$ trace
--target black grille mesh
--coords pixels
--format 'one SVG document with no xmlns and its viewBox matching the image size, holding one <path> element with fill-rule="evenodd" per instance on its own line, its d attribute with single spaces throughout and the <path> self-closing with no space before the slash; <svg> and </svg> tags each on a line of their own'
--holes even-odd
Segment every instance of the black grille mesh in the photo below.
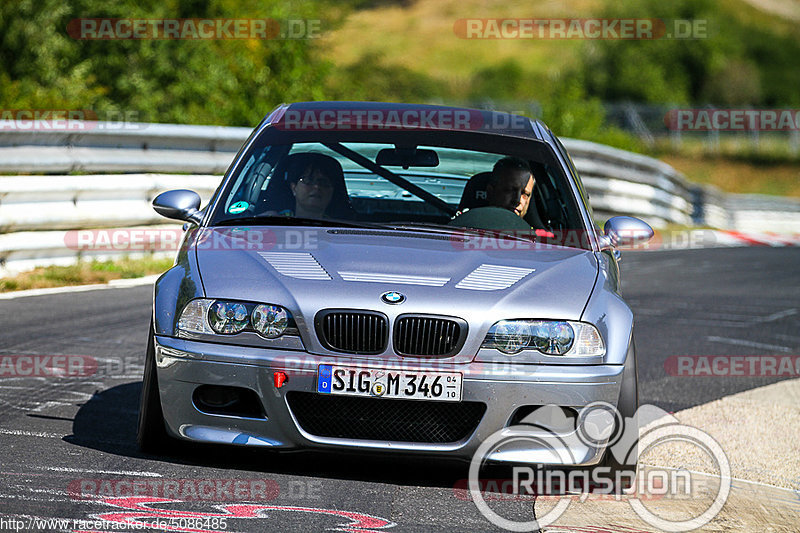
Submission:
<svg viewBox="0 0 800 533">
<path fill-rule="evenodd" d="M 377 313 L 346 311 L 335 311 L 323 314 L 319 327 L 321 339 L 330 349 L 344 352 L 361 354 L 380 353 L 386 348 L 388 333 L 388 322 L 385 316 Z"/>
<path fill-rule="evenodd" d="M 443 318 L 429 317 L 401 317 L 396 321 L 394 336 L 394 347 L 396 352 L 401 355 L 424 356 L 438 356 L 453 355 L 456 349 L 460 338 L 461 328 L 457 322 Z"/>
<path fill-rule="evenodd" d="M 450 443 L 459 441 L 469 436 L 478 425 L 486 409 L 486 405 L 478 402 L 435 402 L 420 400 L 386 399 L 334 396 L 295 391 L 290 391 L 287 395 L 288 404 L 303 430 L 311 434 L 324 437 L 422 443 Z"/>
</svg>

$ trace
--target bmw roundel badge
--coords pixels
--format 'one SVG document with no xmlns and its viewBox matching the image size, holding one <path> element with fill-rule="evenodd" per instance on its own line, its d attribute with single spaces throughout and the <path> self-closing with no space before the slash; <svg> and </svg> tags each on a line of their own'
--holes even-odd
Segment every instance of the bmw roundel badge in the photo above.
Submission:
<svg viewBox="0 0 800 533">
<path fill-rule="evenodd" d="M 381 300 L 388 304 L 399 304 L 406 300 L 403 294 L 396 291 L 390 291 L 381 295 Z"/>
</svg>

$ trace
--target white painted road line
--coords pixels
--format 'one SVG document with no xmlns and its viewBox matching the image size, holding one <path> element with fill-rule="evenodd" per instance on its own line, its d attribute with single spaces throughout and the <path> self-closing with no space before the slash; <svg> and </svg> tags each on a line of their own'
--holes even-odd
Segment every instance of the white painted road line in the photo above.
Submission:
<svg viewBox="0 0 800 533">
<path fill-rule="evenodd" d="M 60 439 L 65 436 L 62 434 L 40 432 L 35 432 L 19 430 L 14 430 L 10 429 L 0 428 L 0 434 L 18 436 L 38 437 L 47 438 L 55 438 Z"/>
<path fill-rule="evenodd" d="M 74 468 L 51 466 L 33 466 L 33 468 L 59 472 L 90 474 L 99 474 L 118 475 L 129 476 L 152 477 L 163 477 L 162 474 L 148 471 L 128 471 L 106 470 L 99 470 L 78 468 Z"/>
<path fill-rule="evenodd" d="M 779 351 L 788 353 L 794 351 L 792 348 L 776 345 L 761 343 L 739 339 L 714 336 L 707 336 L 706 339 L 710 342 L 715 342 L 761 349 Z"/>
<path fill-rule="evenodd" d="M 798 311 L 796 308 L 793 308 L 774 313 L 766 317 L 755 319 L 761 323 L 774 321 L 791 316 L 796 315 Z"/>
</svg>

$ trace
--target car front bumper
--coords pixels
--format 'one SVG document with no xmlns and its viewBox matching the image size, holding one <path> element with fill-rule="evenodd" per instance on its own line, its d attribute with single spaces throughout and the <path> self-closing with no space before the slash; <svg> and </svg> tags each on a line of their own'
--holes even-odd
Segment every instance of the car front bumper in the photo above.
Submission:
<svg viewBox="0 0 800 533">
<path fill-rule="evenodd" d="M 167 430 L 174 436 L 191 441 L 266 447 L 278 449 L 318 449 L 381 450 L 407 453 L 438 454 L 469 460 L 484 440 L 506 431 L 514 413 L 519 407 L 554 405 L 578 410 L 593 402 L 607 402 L 615 407 L 619 396 L 624 365 L 564 365 L 471 363 L 449 364 L 438 361 L 414 360 L 415 367 L 423 370 L 464 373 L 462 401 L 483 402 L 487 410 L 469 436 L 457 442 L 439 443 L 384 441 L 326 437 L 312 434 L 302 428 L 285 397 L 291 391 L 316 392 L 318 357 L 303 352 L 217 344 L 164 336 L 155 336 L 155 350 L 160 397 Z M 602 458 L 604 446 L 573 446 L 565 460 L 564 454 L 556 454 L 538 439 L 510 439 L 484 459 L 491 461 L 540 464 L 592 465 Z M 199 410 L 193 400 L 194 391 L 200 384 L 239 387 L 255 391 L 267 416 L 258 418 L 213 414 Z M 391 363 L 338 356 L 324 361 L 342 365 L 393 367 Z M 274 372 L 285 372 L 289 379 L 278 389 L 274 382 Z M 558 436 L 559 440 L 574 442 L 574 430 Z"/>
</svg>

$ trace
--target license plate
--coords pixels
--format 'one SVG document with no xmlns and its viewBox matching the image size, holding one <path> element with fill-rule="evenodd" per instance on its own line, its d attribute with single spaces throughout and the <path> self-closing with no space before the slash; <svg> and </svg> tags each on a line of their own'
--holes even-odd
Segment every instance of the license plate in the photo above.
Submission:
<svg viewBox="0 0 800 533">
<path fill-rule="evenodd" d="M 460 401 L 462 392 L 462 373 L 450 373 L 414 371 L 399 371 L 371 368 L 361 368 L 333 365 L 320 365 L 318 371 L 317 392 L 325 394 L 390 398 L 419 399 L 441 401 Z"/>
</svg>

